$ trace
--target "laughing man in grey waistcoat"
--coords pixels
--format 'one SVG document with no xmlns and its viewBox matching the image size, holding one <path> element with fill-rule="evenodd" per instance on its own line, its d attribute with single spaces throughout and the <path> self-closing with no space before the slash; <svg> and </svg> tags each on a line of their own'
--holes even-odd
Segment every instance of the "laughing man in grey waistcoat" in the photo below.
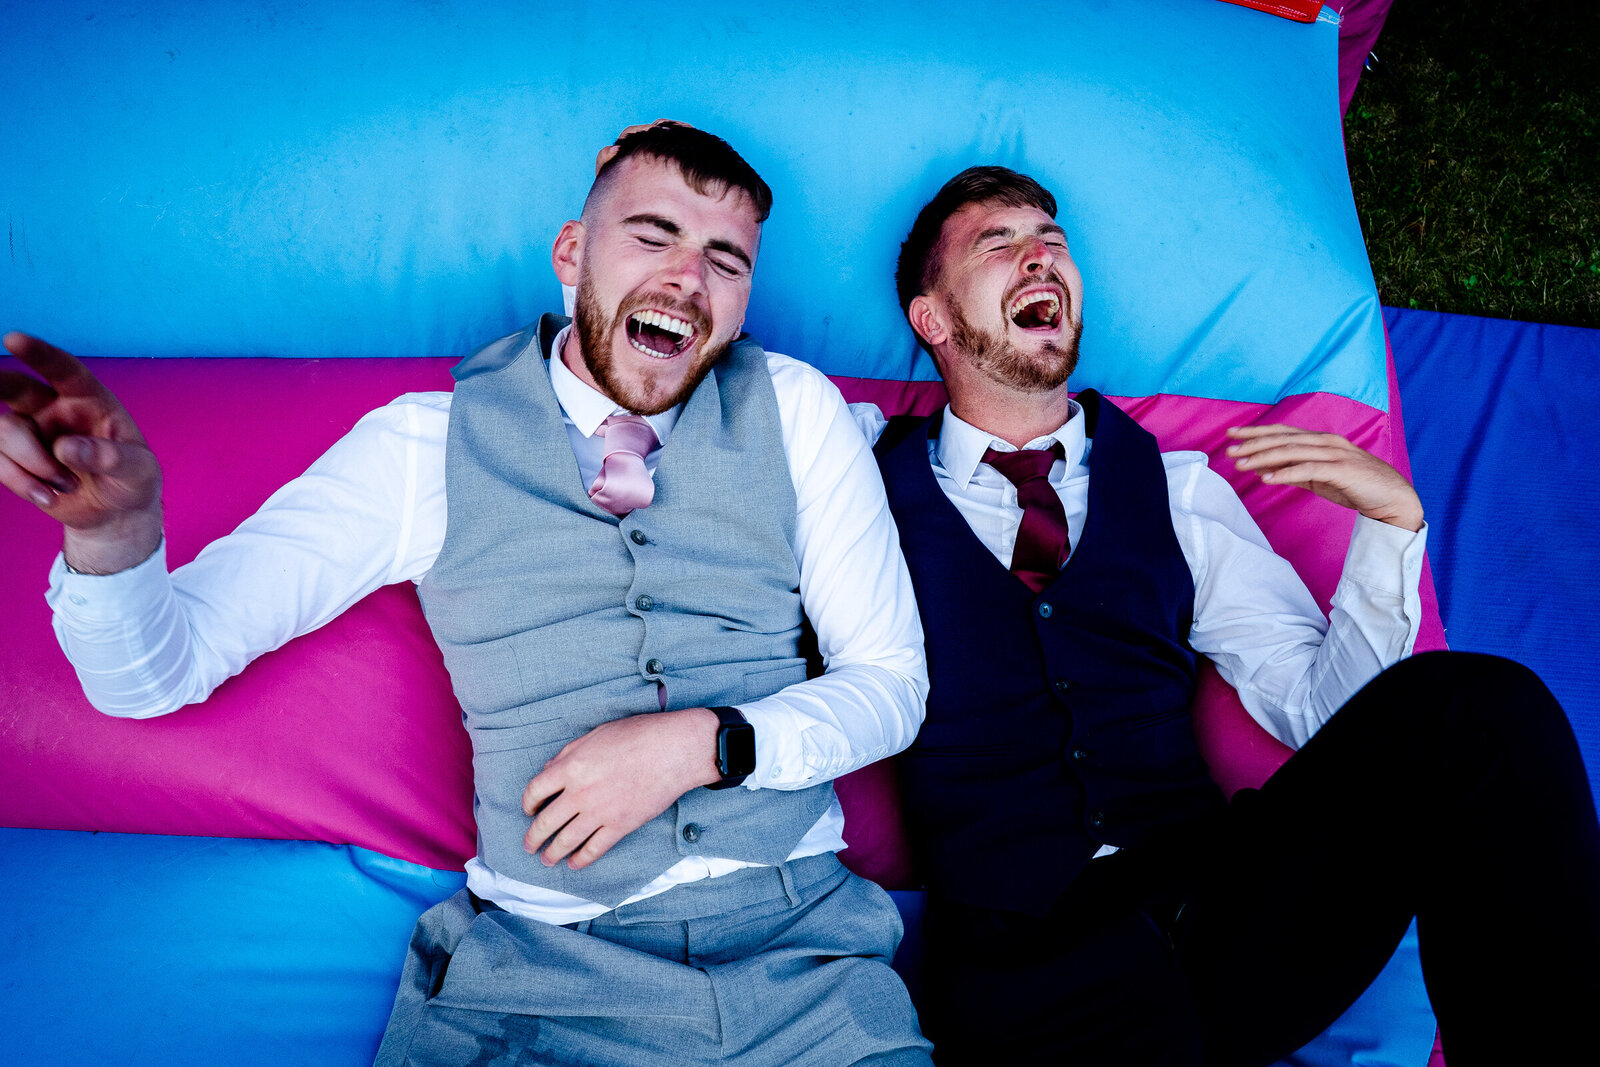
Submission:
<svg viewBox="0 0 1600 1067">
<path fill-rule="evenodd" d="M 169 576 L 162 537 L 159 466 L 121 405 L 71 356 L 21 333 L 5 345 L 42 378 L 0 374 L 0 398 L 13 408 L 0 432 L 5 484 L 64 523 L 64 551 L 51 576 L 57 630 L 95 705 L 112 714 L 145 718 L 203 698 L 252 658 L 316 626 L 381 583 L 413 580 L 444 656 L 473 742 L 478 849 L 464 889 L 418 921 L 379 1063 L 927 1063 L 929 1049 L 891 960 L 901 929 L 888 895 L 838 865 L 843 820 L 830 779 L 906 747 L 920 723 L 926 688 L 921 629 L 876 467 L 839 394 L 821 374 L 740 334 L 771 191 L 720 138 L 671 123 L 630 130 L 606 153 L 580 218 L 562 227 L 551 254 L 557 276 L 578 293 L 575 322 L 551 315 L 461 361 L 453 394 L 410 394 L 375 412 L 239 529 Z M 812 620 L 827 672 L 808 681 L 799 643 L 803 613 Z"/>
</svg>

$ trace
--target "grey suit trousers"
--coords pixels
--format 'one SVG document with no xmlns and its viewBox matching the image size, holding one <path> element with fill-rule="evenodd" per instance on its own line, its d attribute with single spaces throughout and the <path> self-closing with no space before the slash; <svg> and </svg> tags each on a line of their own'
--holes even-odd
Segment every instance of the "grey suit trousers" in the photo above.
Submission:
<svg viewBox="0 0 1600 1067">
<path fill-rule="evenodd" d="M 714 1064 L 746 1066 L 929 1063 L 929 1044 L 922 1036 L 908 994 L 890 964 L 903 928 L 889 895 L 845 869 L 828 853 L 775 867 L 753 868 L 679 887 L 573 926 L 560 927 L 511 915 L 463 890 L 425 913 L 415 928 L 394 1008 L 377 1060 L 378 1065 L 579 1064 L 585 1065 Z"/>
</svg>

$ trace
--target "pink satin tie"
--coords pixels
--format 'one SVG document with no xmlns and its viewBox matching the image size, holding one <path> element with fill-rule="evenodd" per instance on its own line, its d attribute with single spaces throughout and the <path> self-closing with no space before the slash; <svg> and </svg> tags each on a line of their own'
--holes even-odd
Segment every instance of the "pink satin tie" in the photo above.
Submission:
<svg viewBox="0 0 1600 1067">
<path fill-rule="evenodd" d="M 600 472 L 589 491 L 590 497 L 596 504 L 615 515 L 624 516 L 635 509 L 648 506 L 653 499 L 654 483 L 645 464 L 645 457 L 659 443 L 654 429 L 644 417 L 636 415 L 615 415 L 605 418 L 596 432 L 605 440 L 605 451 Z"/>
</svg>

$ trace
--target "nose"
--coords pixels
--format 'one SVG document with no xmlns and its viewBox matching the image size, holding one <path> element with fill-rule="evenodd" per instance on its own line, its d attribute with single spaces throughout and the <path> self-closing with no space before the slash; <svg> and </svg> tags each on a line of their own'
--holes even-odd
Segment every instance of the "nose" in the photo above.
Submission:
<svg viewBox="0 0 1600 1067">
<path fill-rule="evenodd" d="M 673 252 L 664 268 L 663 284 L 685 296 L 693 296 L 705 288 L 707 265 L 706 258 L 699 250 L 680 247 Z"/>
<path fill-rule="evenodd" d="M 1041 238 L 1033 238 L 1028 241 L 1024 251 L 1023 268 L 1025 274 L 1037 274 L 1046 272 L 1054 263 L 1054 257 L 1048 245 Z"/>
</svg>

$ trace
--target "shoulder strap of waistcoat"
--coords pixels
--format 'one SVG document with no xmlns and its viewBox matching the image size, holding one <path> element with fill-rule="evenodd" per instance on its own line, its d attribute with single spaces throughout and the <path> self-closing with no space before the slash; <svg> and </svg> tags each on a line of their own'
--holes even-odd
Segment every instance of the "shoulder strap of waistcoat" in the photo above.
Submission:
<svg viewBox="0 0 1600 1067">
<path fill-rule="evenodd" d="M 515 333 L 491 342 L 460 361 L 450 371 L 457 382 L 477 375 L 503 369 L 525 353 L 536 339 L 543 358 L 549 359 L 554 338 L 571 320 L 563 316 L 545 313 L 538 321 Z"/>
<path fill-rule="evenodd" d="M 904 440 L 930 420 L 930 416 L 902 415 L 890 415 L 887 424 L 874 446 L 874 453 L 880 460 Z"/>
</svg>

